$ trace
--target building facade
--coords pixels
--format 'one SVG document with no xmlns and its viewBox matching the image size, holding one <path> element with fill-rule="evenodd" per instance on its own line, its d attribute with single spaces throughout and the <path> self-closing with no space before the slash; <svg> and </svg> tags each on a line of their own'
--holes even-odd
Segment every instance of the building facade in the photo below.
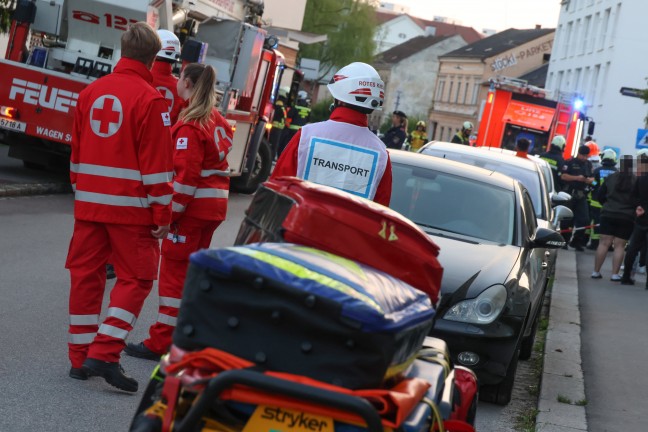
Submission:
<svg viewBox="0 0 648 432">
<path fill-rule="evenodd" d="M 489 79 L 499 76 L 517 78 L 536 69 L 548 61 L 553 46 L 554 30 L 537 28 L 527 30 L 509 29 L 441 56 L 438 76 L 431 109 L 429 115 L 430 133 L 433 140 L 450 141 L 466 120 L 474 124 L 474 132 L 478 131 L 481 114 L 489 90 Z"/>
<path fill-rule="evenodd" d="M 453 36 L 420 36 L 380 54 L 374 65 L 385 83 L 385 100 L 382 111 L 376 111 L 371 118 L 372 127 L 377 128 L 391 118 L 391 114 L 395 109 L 405 112 L 412 121 L 419 120 L 427 120 L 427 115 L 430 109 L 439 66 L 439 56 L 455 50 L 467 44 L 459 34 Z"/>
<path fill-rule="evenodd" d="M 596 124 L 593 136 L 601 147 L 612 147 L 622 154 L 634 154 L 645 135 L 647 109 L 642 99 L 621 95 L 621 87 L 645 89 L 648 72 L 648 59 L 645 55 L 645 39 L 641 31 L 643 20 L 648 15 L 648 2 L 621 0 L 563 0 L 545 88 L 553 92 L 577 92 L 583 97 L 587 110 L 587 114 Z"/>
</svg>

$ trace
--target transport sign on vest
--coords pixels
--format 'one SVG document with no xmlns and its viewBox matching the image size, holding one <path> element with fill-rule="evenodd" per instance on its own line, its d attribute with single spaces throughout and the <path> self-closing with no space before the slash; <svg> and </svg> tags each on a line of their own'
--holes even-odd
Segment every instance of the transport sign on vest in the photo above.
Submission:
<svg viewBox="0 0 648 432">
<path fill-rule="evenodd" d="M 371 188 L 376 173 L 379 156 L 378 151 L 336 141 L 314 137 L 310 140 L 304 175 L 305 180 L 337 188 L 365 198 L 370 198 Z"/>
</svg>

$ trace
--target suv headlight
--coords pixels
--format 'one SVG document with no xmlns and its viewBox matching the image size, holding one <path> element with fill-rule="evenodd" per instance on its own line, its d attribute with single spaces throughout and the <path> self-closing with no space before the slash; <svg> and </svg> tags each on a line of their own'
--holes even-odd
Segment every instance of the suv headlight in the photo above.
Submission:
<svg viewBox="0 0 648 432">
<path fill-rule="evenodd" d="M 507 289 L 502 285 L 495 285 L 485 290 L 478 297 L 459 302 L 451 307 L 445 314 L 443 318 L 447 320 L 478 324 L 490 324 L 497 318 L 505 306 L 507 298 Z"/>
</svg>

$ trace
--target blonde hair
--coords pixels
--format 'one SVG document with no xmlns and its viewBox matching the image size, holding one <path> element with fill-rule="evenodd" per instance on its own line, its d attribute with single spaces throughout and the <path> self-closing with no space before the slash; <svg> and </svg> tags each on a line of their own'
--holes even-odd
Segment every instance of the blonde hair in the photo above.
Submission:
<svg viewBox="0 0 648 432">
<path fill-rule="evenodd" d="M 191 63 L 184 68 L 182 72 L 182 77 L 190 80 L 194 86 L 194 88 L 189 100 L 188 106 L 182 110 L 179 116 L 181 120 L 186 122 L 191 121 L 198 122 L 203 128 L 210 123 L 212 110 L 216 103 L 217 96 L 214 88 L 216 79 L 216 72 L 212 66 L 195 63 Z"/>
<path fill-rule="evenodd" d="M 121 56 L 129 58 L 143 63 L 146 65 L 151 65 L 157 54 L 162 47 L 159 37 L 154 29 L 150 25 L 145 22 L 138 22 L 129 26 L 128 30 L 121 35 Z"/>
</svg>

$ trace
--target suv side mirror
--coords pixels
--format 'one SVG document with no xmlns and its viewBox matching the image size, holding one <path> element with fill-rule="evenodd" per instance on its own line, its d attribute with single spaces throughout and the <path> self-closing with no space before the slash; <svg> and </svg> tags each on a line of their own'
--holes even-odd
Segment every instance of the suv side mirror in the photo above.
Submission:
<svg viewBox="0 0 648 432">
<path fill-rule="evenodd" d="M 591 135 L 590 136 L 594 134 L 595 126 L 595 122 L 591 120 L 590 120 L 588 125 L 587 134 L 587 135 Z"/>
<path fill-rule="evenodd" d="M 573 214 L 572 210 L 562 205 L 559 205 L 554 208 L 554 216 L 552 220 L 552 224 L 555 228 L 559 226 L 560 221 L 573 218 Z"/>
<path fill-rule="evenodd" d="M 570 201 L 571 199 L 571 195 L 565 192 L 561 191 L 562 192 L 552 193 L 551 196 L 551 205 L 554 206 L 564 204 Z"/>
<path fill-rule="evenodd" d="M 550 229 L 544 228 L 538 228 L 534 239 L 531 245 L 534 248 L 540 248 L 557 249 L 563 247 L 566 243 L 564 239 L 561 234 L 556 231 Z"/>
</svg>

